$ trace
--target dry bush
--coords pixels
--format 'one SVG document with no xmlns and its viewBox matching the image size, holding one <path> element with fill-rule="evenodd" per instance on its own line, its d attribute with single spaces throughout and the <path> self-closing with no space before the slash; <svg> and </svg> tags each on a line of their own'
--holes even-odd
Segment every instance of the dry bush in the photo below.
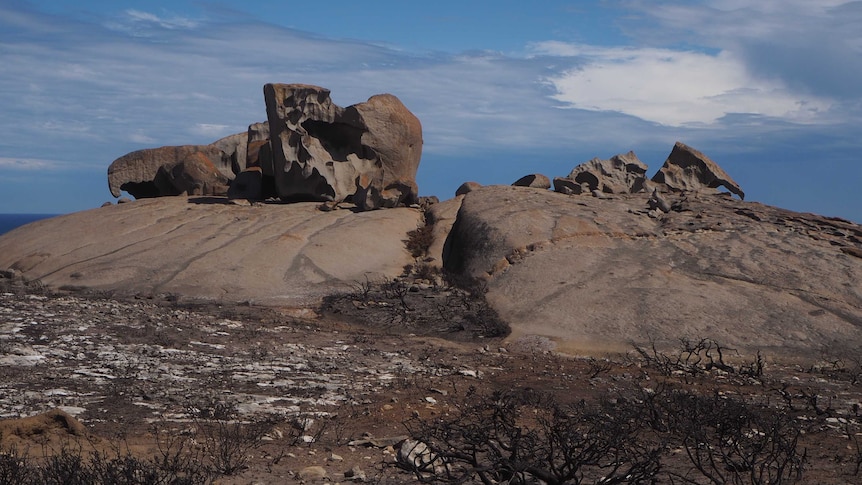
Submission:
<svg viewBox="0 0 862 485">
<path fill-rule="evenodd" d="M 433 242 L 433 226 L 426 224 L 407 233 L 408 238 L 405 242 L 406 249 L 409 251 L 412 257 L 417 258 L 424 257 Z"/>
<path fill-rule="evenodd" d="M 234 406 L 224 402 L 212 402 L 202 406 L 189 407 L 189 413 L 195 426 L 197 440 L 202 444 L 204 452 L 213 472 L 222 475 L 233 475 L 247 468 L 251 453 L 263 444 L 263 438 L 272 430 L 276 423 L 272 418 L 249 422 L 240 422 Z"/>
<path fill-rule="evenodd" d="M 643 444 L 638 435 L 641 431 L 631 417 L 620 413 L 609 413 L 600 406 L 589 406 L 582 402 L 575 405 L 559 405 L 546 395 L 532 392 L 522 393 L 497 393 L 487 396 L 467 395 L 467 402 L 454 417 L 441 417 L 428 421 L 417 419 L 406 423 L 413 436 L 428 447 L 430 455 L 426 463 L 437 464 L 435 473 L 429 474 L 427 468 L 412 469 L 418 479 L 428 482 L 459 483 L 476 480 L 486 483 L 527 484 L 540 480 L 546 484 L 615 483 L 650 483 L 659 473 L 659 449 Z"/>
</svg>

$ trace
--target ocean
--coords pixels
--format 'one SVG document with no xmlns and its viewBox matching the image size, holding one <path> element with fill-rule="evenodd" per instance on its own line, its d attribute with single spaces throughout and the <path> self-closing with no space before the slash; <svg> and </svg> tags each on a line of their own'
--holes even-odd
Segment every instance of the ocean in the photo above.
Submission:
<svg viewBox="0 0 862 485">
<path fill-rule="evenodd" d="M 56 216 L 57 214 L 0 214 L 0 234 L 3 234 L 23 225 L 36 221 Z"/>
</svg>

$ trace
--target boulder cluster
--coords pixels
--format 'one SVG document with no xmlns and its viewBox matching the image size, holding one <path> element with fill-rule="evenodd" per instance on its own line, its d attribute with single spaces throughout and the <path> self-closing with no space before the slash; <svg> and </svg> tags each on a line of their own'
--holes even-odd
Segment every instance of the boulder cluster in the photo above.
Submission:
<svg viewBox="0 0 862 485">
<path fill-rule="evenodd" d="M 420 121 L 394 95 L 386 94 L 372 96 L 368 101 L 343 108 L 333 103 L 328 89 L 304 84 L 268 84 L 263 87 L 268 121 L 250 125 L 248 131 L 226 137 L 209 145 L 195 146 L 172 146 L 135 151 L 115 160 L 108 169 L 108 183 L 112 194 L 118 198 L 123 190 L 137 198 L 181 195 L 225 196 L 253 200 L 276 198 L 286 201 L 351 201 L 364 210 L 418 203 L 418 189 L 415 179 L 422 151 L 422 131 Z"/>
<path fill-rule="evenodd" d="M 606 160 L 595 158 L 577 166 L 566 177 L 557 177 L 553 179 L 553 187 L 555 192 L 571 195 L 589 194 L 600 197 L 604 194 L 632 194 L 644 192 L 652 193 L 651 206 L 668 213 L 659 193 L 688 192 L 698 192 L 723 187 L 743 200 L 744 193 L 737 183 L 719 166 L 703 153 L 681 142 L 676 142 L 672 151 L 658 172 L 650 180 L 645 176 L 648 168 L 633 152 L 616 155 Z M 530 174 L 516 181 L 511 185 L 547 189 L 551 187 L 551 182 L 546 176 L 539 174 Z M 473 182 L 464 182 L 455 195 L 462 195 L 482 185 Z"/>
</svg>

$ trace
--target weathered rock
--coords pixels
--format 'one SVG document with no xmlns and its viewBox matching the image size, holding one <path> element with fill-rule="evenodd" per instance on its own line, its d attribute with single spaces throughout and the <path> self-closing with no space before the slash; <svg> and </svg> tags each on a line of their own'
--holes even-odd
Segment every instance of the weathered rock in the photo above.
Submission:
<svg viewBox="0 0 862 485">
<path fill-rule="evenodd" d="M 695 191 L 707 188 L 713 189 L 723 186 L 731 192 L 744 200 L 744 193 L 737 183 L 719 166 L 704 154 L 678 141 L 664 164 L 651 180 L 656 183 L 661 184 L 674 191 Z"/>
<path fill-rule="evenodd" d="M 230 161 L 230 173 L 223 172 L 225 176 L 231 179 L 250 166 L 259 166 L 259 153 L 260 147 L 264 144 L 268 144 L 269 134 L 268 122 L 261 122 L 250 125 L 246 132 L 236 134 L 225 137 L 214 142 L 210 145 L 222 150 Z"/>
<path fill-rule="evenodd" d="M 251 167 L 237 175 L 230 185 L 227 194 L 228 198 L 233 199 L 262 200 L 265 199 L 263 188 L 263 175 L 260 167 Z"/>
<path fill-rule="evenodd" d="M 582 185 L 569 178 L 561 177 L 555 177 L 553 181 L 554 189 L 555 192 L 567 195 L 579 195 L 589 191 L 584 189 Z"/>
<path fill-rule="evenodd" d="M 434 205 L 440 203 L 439 197 L 435 196 L 420 196 L 419 199 L 418 204 L 422 210 L 426 210 L 430 209 Z"/>
<path fill-rule="evenodd" d="M 658 210 L 662 212 L 666 213 L 670 212 L 672 205 L 657 191 L 659 190 L 654 189 L 648 201 L 647 205 L 650 210 Z"/>
<path fill-rule="evenodd" d="M 551 182 L 547 176 L 540 174 L 531 174 L 523 177 L 519 179 L 512 184 L 514 186 L 520 186 L 536 188 L 543 189 L 549 189 L 551 186 Z"/>
<path fill-rule="evenodd" d="M 342 108 L 331 102 L 329 90 L 315 86 L 296 84 L 266 84 L 264 90 L 270 133 L 273 170 L 278 196 L 289 200 L 339 201 L 346 200 L 361 189 L 361 193 L 355 202 L 361 210 L 393 205 L 408 205 L 416 202 L 418 195 L 415 178 L 421 156 L 422 138 L 420 121 L 394 96 L 386 94 L 373 96 L 366 102 Z"/>
<path fill-rule="evenodd" d="M 468 181 L 463 183 L 456 189 L 455 196 L 459 196 L 464 195 L 478 188 L 482 187 L 482 184 L 472 181 Z"/>
<path fill-rule="evenodd" d="M 595 158 L 574 168 L 566 178 L 572 180 L 577 184 L 585 184 L 589 186 L 589 192 L 597 190 L 606 193 L 618 194 L 627 193 L 635 193 L 643 191 L 646 178 L 645 174 L 647 169 L 646 165 L 640 161 L 634 153 L 630 151 L 626 154 L 616 155 L 607 160 Z"/>
<path fill-rule="evenodd" d="M 246 167 L 248 140 L 248 132 L 242 132 L 219 139 L 210 145 L 219 149 L 224 153 L 229 162 L 228 166 L 222 168 L 223 172 L 226 177 L 230 178 L 242 171 Z"/>
<path fill-rule="evenodd" d="M 358 466 L 353 466 L 352 468 L 344 472 L 344 477 L 352 481 L 361 482 L 366 481 L 367 477 L 366 473 Z"/>
<path fill-rule="evenodd" d="M 348 291 L 358 282 L 399 276 L 413 260 L 404 243 L 407 233 L 420 225 L 422 215 L 418 209 L 404 208 L 356 213 L 348 210 L 319 212 L 316 203 L 296 203 L 288 209 L 278 204 L 247 206 L 215 203 L 210 199 L 162 197 L 70 214 L 40 221 L 0 236 L 0 268 L 17 268 L 29 280 L 39 279 L 46 285 L 56 288 L 67 285 L 98 290 L 109 290 L 121 295 L 172 293 L 193 300 L 213 300 L 281 305 L 315 305 L 322 296 L 340 291 Z"/>
<path fill-rule="evenodd" d="M 792 352 L 836 345 L 862 346 L 862 260 L 850 255 L 862 247 L 855 239 L 862 235 L 862 227 L 852 223 L 750 203 L 717 194 L 660 194 L 672 210 L 655 219 L 646 216 L 649 194 L 617 194 L 607 201 L 589 197 L 566 198 L 553 193 L 506 186 L 489 186 L 466 194 L 449 237 L 443 266 L 450 271 L 486 280 L 488 302 L 512 328 L 511 341 L 537 334 L 556 342 L 560 351 L 593 353 L 630 350 L 630 342 L 644 343 L 652 339 L 672 347 L 681 338 L 711 338 L 730 347 L 752 350 Z"/>
<path fill-rule="evenodd" d="M 111 194 L 118 198 L 124 190 L 136 198 L 144 198 L 178 194 L 184 191 L 176 188 L 170 180 L 166 179 L 166 175 L 172 173 L 174 167 L 192 157 L 191 162 L 198 165 L 203 156 L 220 174 L 231 173 L 230 160 L 220 149 L 210 145 L 201 146 L 193 145 L 171 146 L 135 151 L 117 159 L 108 167 L 108 183 Z M 204 173 L 210 174 L 207 169 Z"/>
<path fill-rule="evenodd" d="M 178 163 L 170 168 L 164 166 L 160 168 L 155 180 L 163 195 L 177 195 L 181 194 L 196 195 L 215 195 L 222 196 L 227 194 L 230 179 L 221 173 L 204 153 L 196 152 L 190 154 Z"/>
<path fill-rule="evenodd" d="M 457 197 L 435 204 L 426 211 L 426 222 L 432 226 L 432 242 L 427 250 L 428 258 L 427 263 L 435 267 L 442 268 L 447 239 L 452 227 L 456 220 L 464 196 L 457 196 Z"/>
<path fill-rule="evenodd" d="M 305 480 L 321 480 L 325 479 L 328 475 L 326 469 L 320 466 L 309 466 L 300 470 L 298 474 L 298 478 Z"/>
</svg>

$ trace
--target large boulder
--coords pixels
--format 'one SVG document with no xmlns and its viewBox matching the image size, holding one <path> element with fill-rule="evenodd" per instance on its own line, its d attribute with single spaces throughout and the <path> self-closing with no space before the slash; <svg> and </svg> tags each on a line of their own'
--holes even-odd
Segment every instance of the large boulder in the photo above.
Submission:
<svg viewBox="0 0 862 485">
<path fill-rule="evenodd" d="M 512 339 L 525 340 L 538 336 L 554 341 L 563 352 L 590 353 L 631 350 L 631 343 L 677 346 L 679 338 L 711 338 L 724 345 L 749 351 L 782 352 L 810 351 L 835 345 L 862 346 L 862 260 L 852 254 L 862 248 L 862 225 L 745 202 L 725 195 L 705 192 L 665 193 L 669 211 L 658 218 L 650 217 L 648 193 L 620 194 L 610 199 L 571 197 L 519 187 L 487 186 L 465 194 L 444 253 L 444 267 L 451 272 L 483 280 L 489 303 L 512 328 Z"/>
<path fill-rule="evenodd" d="M 125 155 L 115 160 L 108 168 L 108 184 L 113 197 L 119 197 L 122 191 L 126 191 L 137 199 L 162 196 L 177 195 L 186 191 L 183 187 L 194 186 L 208 187 L 207 191 L 199 195 L 226 195 L 227 185 L 214 182 L 229 180 L 231 172 L 231 160 L 222 150 L 212 145 L 183 145 L 139 150 Z M 207 180 L 194 181 L 185 176 L 192 173 L 197 173 L 204 176 Z M 189 169 L 179 168 L 178 177 L 173 177 L 174 170 L 179 164 Z M 180 186 L 174 184 L 176 178 L 184 180 Z"/>
<path fill-rule="evenodd" d="M 266 84 L 264 90 L 270 133 L 272 163 L 278 195 L 286 200 L 341 201 L 350 198 L 360 190 L 360 195 L 355 202 L 360 209 L 372 209 L 385 206 L 411 204 L 419 200 L 415 178 L 421 156 L 422 136 L 420 121 L 394 96 L 386 94 L 373 96 L 366 102 L 343 108 L 331 102 L 329 90 L 316 86 L 297 84 Z"/>
<path fill-rule="evenodd" d="M 619 194 L 628 193 L 635 193 L 643 191 L 645 186 L 647 166 L 642 162 L 638 158 L 632 151 L 625 154 L 616 155 L 606 160 L 595 158 L 574 168 L 566 178 L 574 182 L 572 186 L 558 181 L 558 186 L 566 186 L 572 189 L 574 185 L 589 185 L 589 190 L 585 192 L 599 191 L 605 193 Z"/>
<path fill-rule="evenodd" d="M 745 195 L 739 185 L 717 164 L 704 154 L 697 150 L 680 142 L 676 142 L 675 146 L 662 167 L 653 177 L 651 181 L 661 184 L 674 191 L 697 191 L 705 188 L 714 189 L 722 186 L 743 199 Z"/>
</svg>

